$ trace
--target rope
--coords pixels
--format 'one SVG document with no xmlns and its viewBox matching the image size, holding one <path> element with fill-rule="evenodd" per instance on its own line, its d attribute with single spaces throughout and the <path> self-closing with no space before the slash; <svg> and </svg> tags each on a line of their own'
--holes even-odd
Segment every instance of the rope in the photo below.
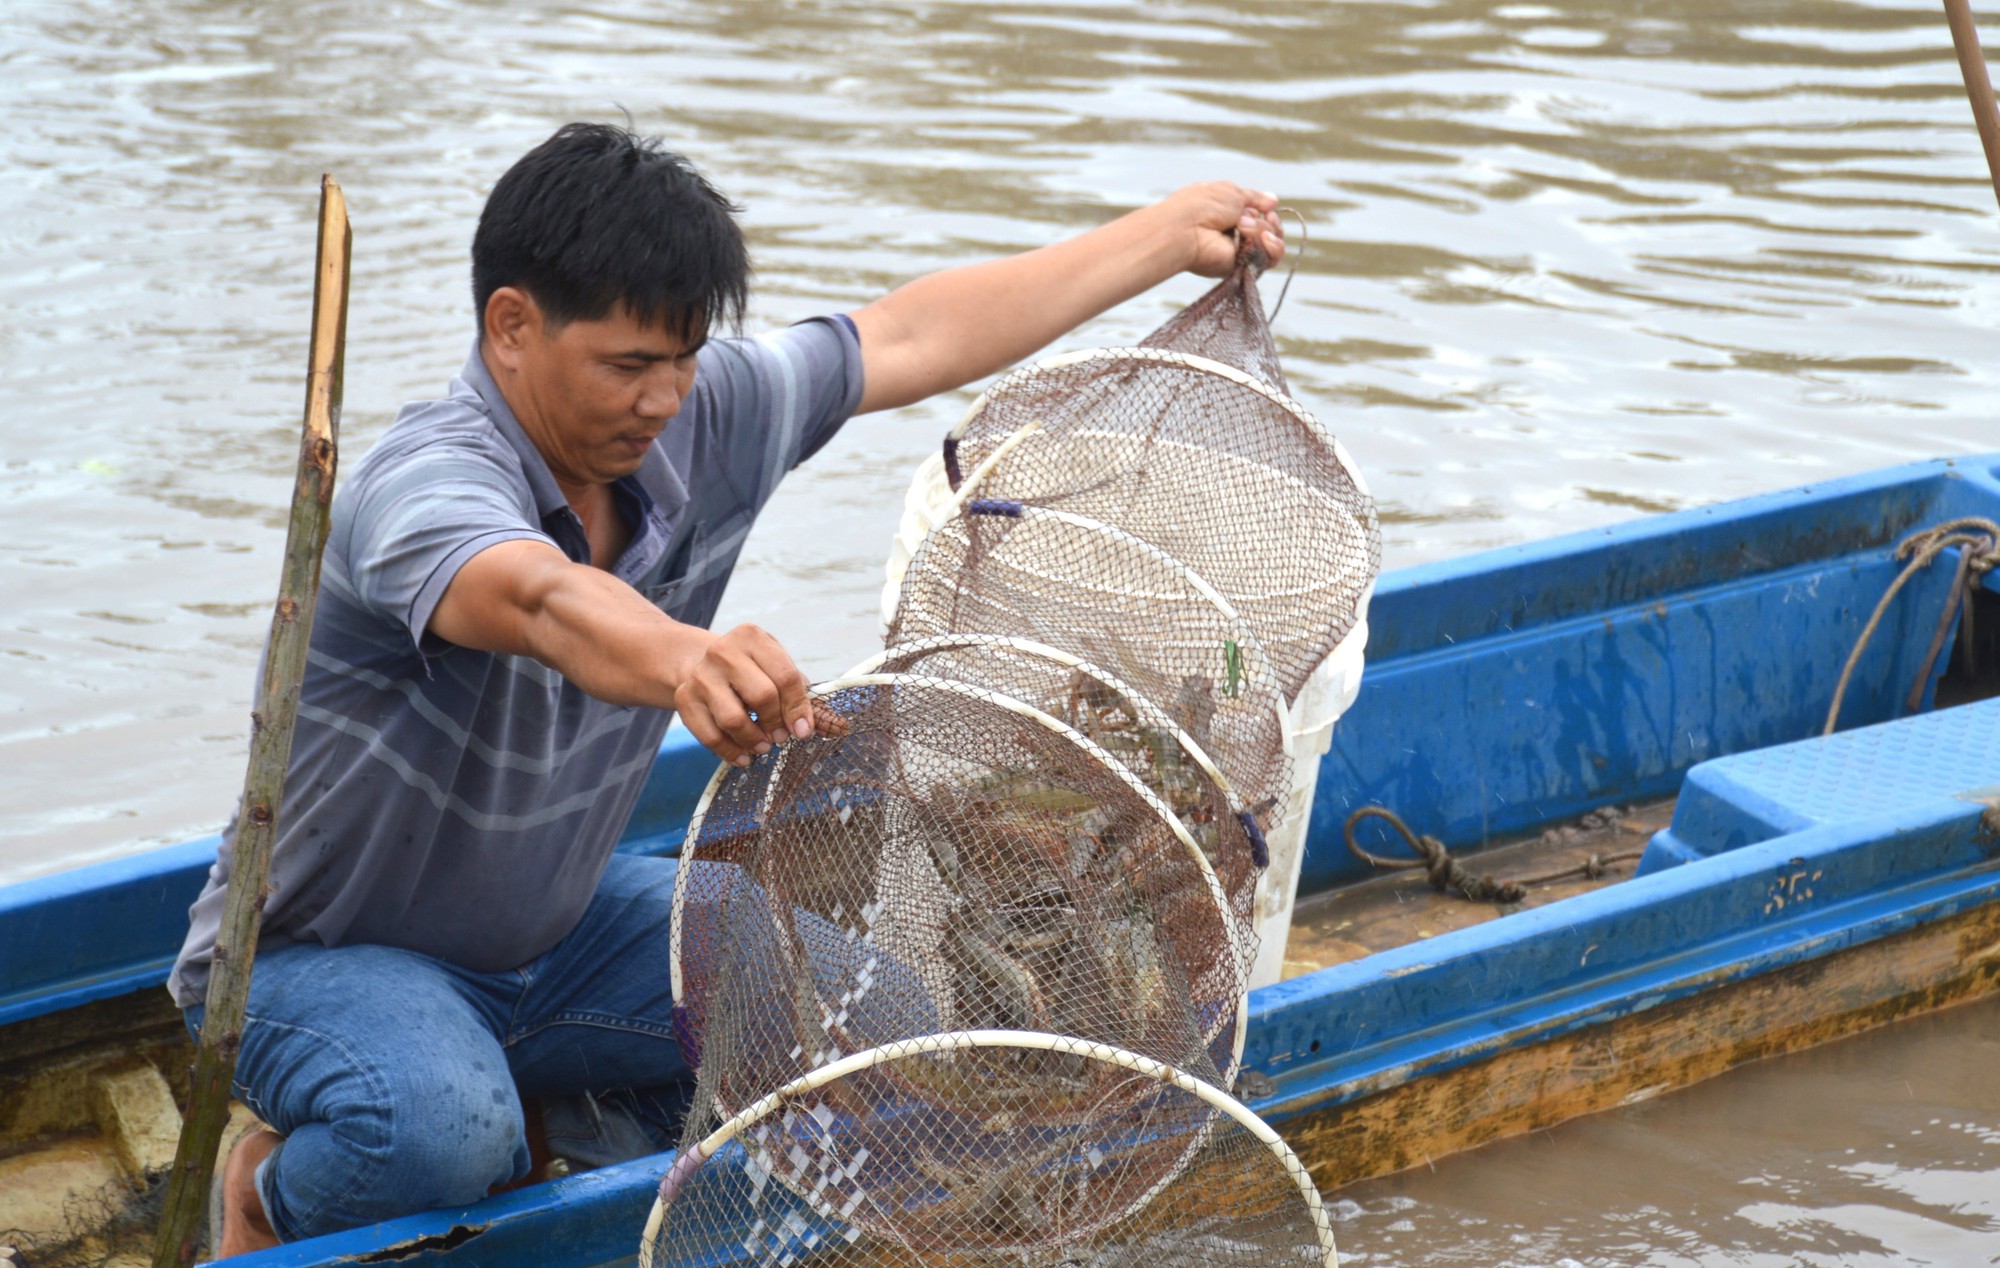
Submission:
<svg viewBox="0 0 2000 1268">
<path fill-rule="evenodd" d="M 1644 851 L 1640 849 L 1607 855 L 1593 852 L 1583 862 L 1565 869 L 1521 879 L 1515 884 L 1524 889 L 1537 887 L 1578 876 L 1594 881 L 1602 878 L 1613 864 L 1636 861 L 1643 856 Z"/>
<path fill-rule="evenodd" d="M 1398 815 L 1384 807 L 1372 805 L 1359 808 L 1350 815 L 1343 829 L 1347 846 L 1355 856 L 1375 867 L 1392 870 L 1424 868 L 1431 886 L 1441 892 L 1453 887 L 1470 900 L 1508 903 L 1523 901 L 1527 890 L 1580 876 L 1591 881 L 1602 879 L 1613 865 L 1640 860 L 1644 850 L 1633 850 L 1610 854 L 1592 853 L 1580 863 L 1558 870 L 1503 883 L 1488 876 L 1475 876 L 1451 857 L 1439 838 L 1415 834 Z M 1387 859 L 1365 851 L 1356 841 L 1355 826 L 1366 817 L 1382 818 L 1401 834 L 1417 857 L 1410 859 Z"/>
<path fill-rule="evenodd" d="M 1856 665 L 1897 593 L 1913 577 L 1946 550 L 1957 546 L 1962 550 L 1954 580 L 1933 639 L 1905 706 L 1913 712 L 1918 706 L 1953 619 L 1962 608 L 1966 618 L 1960 629 L 1970 648 L 1971 594 L 1983 575 L 2000 565 L 2000 524 L 1984 517 L 1963 517 L 1911 534 L 1898 544 L 1892 558 L 1908 561 L 1880 599 L 1849 655 L 1838 681 L 1822 734 L 1833 734 Z"/>
<path fill-rule="evenodd" d="M 1373 805 L 1356 809 L 1343 825 L 1347 847 L 1356 857 L 1378 868 L 1397 870 L 1424 868 L 1431 887 L 1440 892 L 1456 889 L 1471 901 L 1510 903 L 1522 901 L 1526 892 L 1521 885 L 1499 883 L 1491 877 L 1472 874 L 1450 855 L 1441 841 L 1432 836 L 1415 834 L 1398 815 L 1384 807 Z M 1402 835 L 1417 858 L 1403 860 L 1382 858 L 1365 851 L 1355 840 L 1356 823 L 1367 817 L 1381 818 Z"/>
</svg>

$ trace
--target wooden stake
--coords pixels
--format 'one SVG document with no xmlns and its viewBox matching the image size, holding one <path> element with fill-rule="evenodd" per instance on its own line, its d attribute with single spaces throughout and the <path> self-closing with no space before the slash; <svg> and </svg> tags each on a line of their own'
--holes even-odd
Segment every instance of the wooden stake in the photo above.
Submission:
<svg viewBox="0 0 2000 1268">
<path fill-rule="evenodd" d="M 330 175 L 323 179 L 303 430 L 283 568 L 253 723 L 249 764 L 236 828 L 227 896 L 215 947 L 193 1077 L 192 1097 L 168 1185 L 153 1261 L 155 1268 L 182 1268 L 195 1262 L 211 1177 L 225 1121 L 247 1000 L 272 848 L 276 837 L 329 520 L 342 394 L 351 233 L 342 191 Z"/>
<path fill-rule="evenodd" d="M 2000 200 L 2000 107 L 1996 106 L 1995 90 L 1982 52 L 1976 26 L 1967 0 L 1943 0 L 1958 59 L 1995 189 L 1996 198 Z"/>
</svg>

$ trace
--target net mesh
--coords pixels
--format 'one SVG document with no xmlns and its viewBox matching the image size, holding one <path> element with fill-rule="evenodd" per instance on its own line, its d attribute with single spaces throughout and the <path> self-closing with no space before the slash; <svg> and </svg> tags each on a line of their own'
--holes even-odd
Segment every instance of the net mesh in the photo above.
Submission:
<svg viewBox="0 0 2000 1268">
<path fill-rule="evenodd" d="M 1141 341 L 1142 345 L 1199 356 L 1240 370 L 1281 393 L 1290 393 L 1252 269 L 1245 266 L 1236 270 Z"/>
<path fill-rule="evenodd" d="M 1020 703 L 958 683 L 904 675 L 868 675 L 822 690 L 818 703 L 844 733 L 795 742 L 718 777 L 684 844 L 675 908 L 675 986 L 683 1043 L 700 1060 L 696 1107 L 726 1116 L 815 1067 L 861 1049 L 941 1031 L 983 1027 L 1050 1030 L 1114 1044 L 1227 1083 L 1240 1054 L 1244 971 L 1234 911 L 1205 858 L 1168 809 L 1118 763 L 1073 729 Z"/>
<path fill-rule="evenodd" d="M 1288 397 L 1221 365 L 1164 348 L 1101 349 L 1053 358 L 1007 375 L 976 403 L 949 443 L 960 496 L 1070 511 L 1117 526 L 1174 556 L 1227 597 L 1264 644 L 1288 701 L 1348 630 L 1379 564 L 1379 530 L 1372 502 L 1333 438 Z"/>
<path fill-rule="evenodd" d="M 1329 1265 L 1335 1261 L 1332 1230 L 1308 1176 L 1290 1151 L 1246 1109 L 1212 1087 L 1114 1048 L 1055 1035 L 944 1034 L 865 1053 L 792 1084 L 687 1148 L 665 1180 L 642 1244 L 641 1268 L 687 1264 L 828 1265 Z M 942 1101 L 921 1091 L 945 1083 L 957 1090 Z"/>
<path fill-rule="evenodd" d="M 1030 640 L 983 634 L 954 634 L 896 645 L 856 670 L 920 674 L 978 685 L 1017 699 L 1055 717 L 1096 743 L 1155 793 L 1178 818 L 1210 862 L 1238 920 L 1246 966 L 1255 959 L 1254 904 L 1259 876 L 1270 858 L 1260 823 L 1232 795 L 1226 779 L 1199 744 L 1145 695 L 1102 668 Z"/>
<path fill-rule="evenodd" d="M 1282 691 L 1258 641 L 1241 617 L 1192 570 L 1133 534 L 1085 517 L 1033 507 L 971 505 L 932 531 L 915 552 L 905 574 L 887 641 L 892 645 L 947 634 L 979 633 L 1027 637 L 1100 666 L 1151 700 L 1213 758 L 1239 797 L 1268 833 L 1290 778 Z"/>
</svg>

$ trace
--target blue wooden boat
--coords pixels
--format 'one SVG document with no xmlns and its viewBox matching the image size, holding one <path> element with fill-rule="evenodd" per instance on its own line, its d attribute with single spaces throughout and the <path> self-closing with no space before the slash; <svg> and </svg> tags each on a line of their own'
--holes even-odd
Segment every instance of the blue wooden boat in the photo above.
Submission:
<svg viewBox="0 0 2000 1268">
<path fill-rule="evenodd" d="M 1894 549 L 1908 534 L 1964 516 L 2000 519 L 2000 454 L 1920 464 L 1404 570 L 1383 577 L 1374 602 L 1367 680 L 1322 766 L 1290 955 L 1299 974 L 1253 995 L 1245 1061 L 1254 1109 L 1277 1122 L 1326 1189 L 1683 1086 L 1734 1066 L 1982 995 L 2000 988 L 2000 571 L 1986 573 L 1965 605 L 1975 638 L 1951 640 L 1918 682 L 1955 584 L 1954 551 L 1912 576 L 1856 664 L 1837 735 L 1817 738 L 1844 660 L 1902 564 Z M 211 838 L 0 889 L 0 1221 L 52 1149 L 96 1150 L 130 1172 L 154 1158 L 189 1051 L 160 987 L 216 844 Z M 599 1265 L 631 1255 L 665 1158 L 561 1178 L 461 1210 L 430 1213 L 246 1257 L 255 1266 L 396 1262 Z M 1343 826 L 1354 809 L 1379 803 L 1500 879 L 1551 870 L 1519 905 L 1476 905 L 1432 893 L 1417 874 L 1378 875 L 1345 848 Z M 673 852 L 712 761 L 679 732 L 664 745 L 623 849 Z M 1368 849 L 1395 849 L 1370 823 Z"/>
</svg>

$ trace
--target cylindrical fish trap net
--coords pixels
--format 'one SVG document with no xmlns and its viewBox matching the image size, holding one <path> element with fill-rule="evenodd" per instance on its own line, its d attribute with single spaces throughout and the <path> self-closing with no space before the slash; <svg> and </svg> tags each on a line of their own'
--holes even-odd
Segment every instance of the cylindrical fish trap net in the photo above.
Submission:
<svg viewBox="0 0 2000 1268">
<path fill-rule="evenodd" d="M 1094 349 L 1057 356 L 1010 372 L 981 396 L 946 443 L 947 474 L 962 500 L 1013 502 L 1076 513 L 1115 526 L 1157 547 L 1196 573 L 1228 599 L 1263 645 L 1288 702 L 1351 627 L 1379 564 L 1379 531 L 1372 500 L 1341 446 L 1312 416 L 1285 394 L 1234 367 L 1176 350 L 1141 347 Z"/>
<path fill-rule="evenodd" d="M 1308 1176 L 1274 1133 L 1226 1094 L 1241 1059 L 1266 834 L 1292 803 L 1289 703 L 1359 620 L 1379 558 L 1379 528 L 1364 486 L 1338 443 L 1289 397 L 1250 270 L 1241 268 L 1142 345 L 1057 356 L 1001 378 L 947 440 L 937 483 L 924 488 L 894 593 L 887 652 L 813 693 L 819 733 L 717 774 L 690 824 L 675 895 L 672 965 L 679 1038 L 699 1072 L 680 1157 L 665 1179 L 641 1249 L 640 1264 L 1333 1265 L 1332 1231 Z"/>
<path fill-rule="evenodd" d="M 864 675 L 815 688 L 816 711 L 835 721 L 816 738 L 787 744 L 743 768 L 723 768 L 691 823 L 676 885 L 671 966 L 683 1045 L 700 1066 L 696 1098 L 730 1114 L 811 1069 L 854 1051 L 939 1031 L 988 1027 L 1058 1031 L 1130 1049 L 1226 1084 L 1234 1075 L 1242 1044 L 1245 969 L 1235 914 L 1204 854 L 1174 814 L 1121 764 L 1074 729 L 1016 700 L 958 682 L 904 675 Z M 1017 1089 L 1031 1118 L 1034 1085 Z"/>
<path fill-rule="evenodd" d="M 1192 569 L 1122 529 L 1064 511 L 973 501 L 927 536 L 905 572 L 887 642 L 892 646 L 946 634 L 977 633 L 1026 637 L 1100 666 L 1158 706 L 1214 760 L 1237 796 L 1268 833 L 1290 777 L 1284 697 L 1260 643 L 1233 606 Z"/>
<path fill-rule="evenodd" d="M 850 673 L 913 673 L 972 684 L 1010 696 L 1066 723 L 1118 760 L 1168 806 L 1208 858 L 1244 932 L 1242 947 L 1246 965 L 1255 959 L 1255 898 L 1259 875 L 1270 859 L 1261 824 L 1233 794 L 1224 776 L 1200 745 L 1144 694 L 1097 665 L 1033 640 L 986 634 L 946 634 L 897 645 L 855 667 Z"/>
<path fill-rule="evenodd" d="M 1141 1055 L 1067 1036 L 998 1031 L 940 1034 L 851 1055 L 791 1082 L 719 1124 L 700 1124 L 664 1180 L 641 1242 L 639 1268 L 735 1264 L 1036 1266 L 1335 1265 L 1333 1230 L 1309 1176 L 1275 1132 L 1215 1086 Z M 946 1086 L 951 1096 L 926 1096 L 922 1090 Z"/>
</svg>

